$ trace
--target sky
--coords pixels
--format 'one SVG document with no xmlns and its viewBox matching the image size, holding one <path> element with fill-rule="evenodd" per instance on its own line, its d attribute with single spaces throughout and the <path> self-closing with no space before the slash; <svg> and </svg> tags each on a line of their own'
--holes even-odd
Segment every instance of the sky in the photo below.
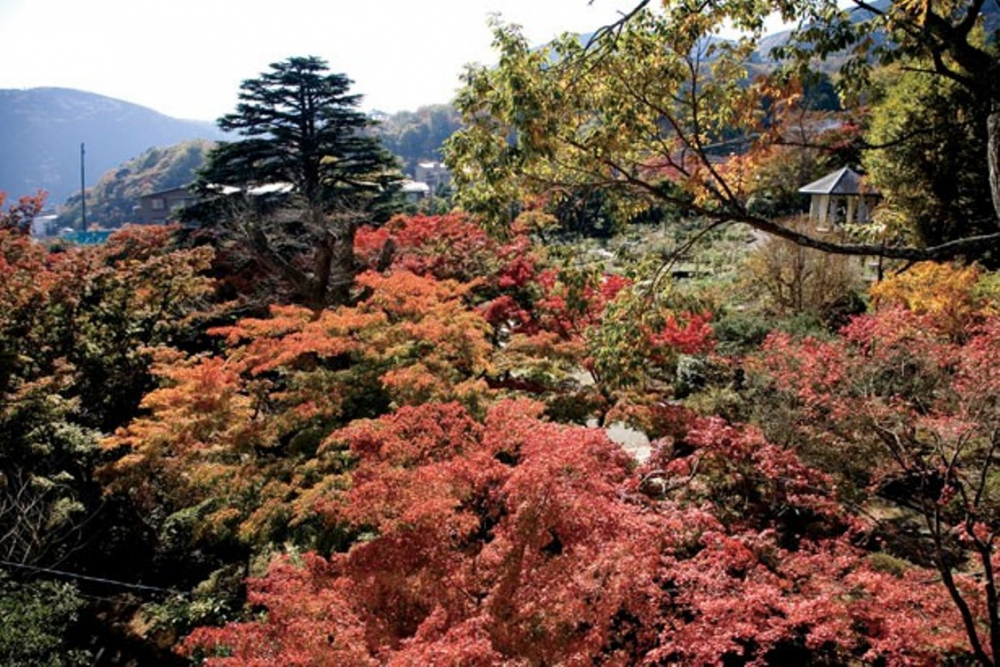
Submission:
<svg viewBox="0 0 1000 667">
<path fill-rule="evenodd" d="M 364 95 L 363 109 L 390 112 L 450 101 L 460 84 L 459 76 L 467 63 L 494 63 L 488 15 L 499 12 L 503 20 L 521 25 L 530 42 L 542 44 L 563 31 L 587 32 L 613 21 L 620 13 L 635 7 L 636 0 L 393 0 L 0 0 L 0 88 L 64 87 L 81 89 L 140 104 L 174 117 L 211 121 L 234 109 L 240 83 L 266 70 L 269 64 L 291 56 L 314 55 L 326 59 L 332 71 L 345 73 L 355 82 L 352 91 Z"/>
</svg>

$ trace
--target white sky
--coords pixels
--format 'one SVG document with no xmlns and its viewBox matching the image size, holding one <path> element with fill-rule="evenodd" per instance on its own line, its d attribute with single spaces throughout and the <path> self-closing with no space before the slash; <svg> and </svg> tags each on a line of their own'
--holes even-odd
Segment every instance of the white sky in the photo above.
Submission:
<svg viewBox="0 0 1000 667">
<path fill-rule="evenodd" d="M 450 100 L 459 85 L 458 76 L 467 62 L 493 63 L 487 15 L 498 11 L 504 20 L 522 25 L 531 43 L 543 43 L 563 31 L 586 32 L 612 21 L 620 11 L 631 9 L 638 0 L 633 0 L 537 0 L 195 0 L 0 0 L 0 88 L 63 87 L 76 88 L 138 103 L 175 117 L 212 120 L 234 109 L 239 84 L 267 69 L 268 64 L 291 56 L 314 55 L 327 59 L 332 71 L 346 73 L 355 83 L 352 92 L 364 94 L 363 108 L 392 112 Z"/>
</svg>

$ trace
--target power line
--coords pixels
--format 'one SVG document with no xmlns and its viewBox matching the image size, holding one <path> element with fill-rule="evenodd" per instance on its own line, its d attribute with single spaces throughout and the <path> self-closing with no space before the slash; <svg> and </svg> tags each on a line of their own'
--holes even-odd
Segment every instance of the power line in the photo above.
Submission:
<svg viewBox="0 0 1000 667">
<path fill-rule="evenodd" d="M 81 185 L 82 220 L 81 227 L 81 231 L 87 231 L 86 212 L 86 197 L 85 174 L 85 144 L 81 142 L 80 149 L 80 163 Z"/>
<path fill-rule="evenodd" d="M 184 595 L 182 591 L 132 583 L 98 577 L 91 576 L 55 569 L 23 564 L 0 560 L 0 566 L 15 568 L 41 573 L 50 574 L 72 578 L 84 581 L 113 585 L 130 589 L 164 593 L 168 593 L 174 595 Z"/>
</svg>

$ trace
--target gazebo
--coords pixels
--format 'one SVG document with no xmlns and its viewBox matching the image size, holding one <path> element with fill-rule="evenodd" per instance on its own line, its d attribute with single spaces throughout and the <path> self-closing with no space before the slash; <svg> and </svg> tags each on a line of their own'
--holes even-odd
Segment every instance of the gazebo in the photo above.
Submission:
<svg viewBox="0 0 1000 667">
<path fill-rule="evenodd" d="M 818 228 L 822 230 L 827 228 L 831 225 L 849 223 L 864 223 L 868 221 L 871 207 L 878 196 L 877 192 L 864 186 L 861 175 L 849 167 L 844 167 L 800 188 L 798 192 L 811 195 L 809 217 L 817 222 Z"/>
</svg>

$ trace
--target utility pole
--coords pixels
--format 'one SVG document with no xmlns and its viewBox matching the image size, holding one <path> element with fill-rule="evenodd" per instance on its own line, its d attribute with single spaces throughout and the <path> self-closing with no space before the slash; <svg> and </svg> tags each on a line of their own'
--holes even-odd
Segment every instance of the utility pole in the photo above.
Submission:
<svg viewBox="0 0 1000 667">
<path fill-rule="evenodd" d="M 82 216 L 81 231 L 87 231 L 86 212 L 86 199 L 85 176 L 85 144 L 81 142 L 80 151 L 80 167 L 81 189 Z"/>
</svg>

